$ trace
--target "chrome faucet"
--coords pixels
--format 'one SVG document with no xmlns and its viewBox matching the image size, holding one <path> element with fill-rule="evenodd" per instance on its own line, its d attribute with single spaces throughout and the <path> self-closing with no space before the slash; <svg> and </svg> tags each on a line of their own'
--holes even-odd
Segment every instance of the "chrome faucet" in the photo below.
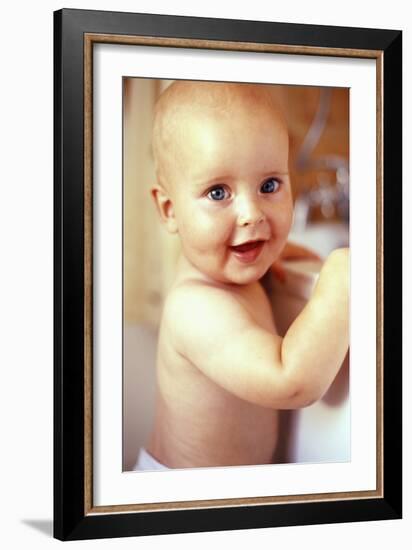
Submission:
<svg viewBox="0 0 412 550">
<path fill-rule="evenodd" d="M 310 128 L 304 139 L 296 161 L 296 169 L 301 170 L 319 170 L 323 174 L 327 172 L 332 172 L 334 181 L 332 183 L 326 179 L 324 175 L 318 177 L 318 187 L 305 190 L 295 201 L 293 230 L 297 232 L 303 231 L 311 220 L 312 214 L 315 209 L 319 211 L 325 219 L 337 217 L 344 222 L 349 223 L 349 163 L 344 157 L 337 155 L 326 155 L 315 158 L 311 156 L 324 130 L 329 112 L 332 92 L 330 88 L 321 88 L 318 108 Z"/>
</svg>

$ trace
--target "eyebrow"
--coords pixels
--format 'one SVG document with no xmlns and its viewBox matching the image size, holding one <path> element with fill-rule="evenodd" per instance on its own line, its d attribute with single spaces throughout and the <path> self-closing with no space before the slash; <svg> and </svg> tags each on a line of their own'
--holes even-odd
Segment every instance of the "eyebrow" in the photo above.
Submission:
<svg viewBox="0 0 412 550">
<path fill-rule="evenodd" d="M 206 180 L 199 179 L 198 181 L 193 181 L 193 183 L 196 187 L 200 187 L 217 184 L 221 183 L 225 181 L 235 179 L 230 174 L 224 175 L 225 174 Z M 274 177 L 279 176 L 287 176 L 291 174 L 288 170 L 283 172 L 276 170 L 271 170 L 260 174 L 258 172 L 255 177 L 259 177 L 263 179 L 272 176 Z"/>
<path fill-rule="evenodd" d="M 203 179 L 199 178 L 198 180 L 194 179 L 193 184 L 197 187 L 202 187 L 217 184 L 230 179 L 234 179 L 230 176 L 228 175 L 223 175 L 209 179 Z"/>
<path fill-rule="evenodd" d="M 266 172 L 261 176 L 264 177 L 268 177 L 272 175 L 276 175 L 283 176 L 289 175 L 291 173 L 288 171 L 283 172 L 275 170 L 274 170 L 272 171 Z"/>
</svg>

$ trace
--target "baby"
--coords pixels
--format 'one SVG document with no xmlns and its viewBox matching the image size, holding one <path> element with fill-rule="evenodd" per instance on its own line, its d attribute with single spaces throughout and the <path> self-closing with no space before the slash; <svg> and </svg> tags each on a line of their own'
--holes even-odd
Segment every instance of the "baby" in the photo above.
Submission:
<svg viewBox="0 0 412 550">
<path fill-rule="evenodd" d="M 153 137 L 153 148 L 158 181 L 151 192 L 161 219 L 169 233 L 178 233 L 182 248 L 174 283 L 165 302 L 158 343 L 156 412 L 153 430 L 146 449 L 142 449 L 135 469 L 156 469 L 268 464 L 272 463 L 277 444 L 279 410 L 305 407 L 320 399 L 334 380 L 348 350 L 349 262 L 348 249 L 335 250 L 325 261 L 312 297 L 283 338 L 278 335 L 274 316 L 268 298 L 259 281 L 279 258 L 286 243 L 292 220 L 293 207 L 288 167 L 288 130 L 267 86 L 179 81 L 174 83 L 162 94 L 156 108 Z"/>
</svg>

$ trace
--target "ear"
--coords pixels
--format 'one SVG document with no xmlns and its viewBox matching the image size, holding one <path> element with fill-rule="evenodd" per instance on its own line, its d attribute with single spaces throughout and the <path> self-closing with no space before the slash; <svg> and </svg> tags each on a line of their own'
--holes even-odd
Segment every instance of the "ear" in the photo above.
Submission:
<svg viewBox="0 0 412 550">
<path fill-rule="evenodd" d="M 177 233 L 178 229 L 176 220 L 172 201 L 169 195 L 161 185 L 155 184 L 151 189 L 151 194 L 153 198 L 158 212 L 162 222 L 166 225 L 167 230 L 171 233 Z"/>
</svg>

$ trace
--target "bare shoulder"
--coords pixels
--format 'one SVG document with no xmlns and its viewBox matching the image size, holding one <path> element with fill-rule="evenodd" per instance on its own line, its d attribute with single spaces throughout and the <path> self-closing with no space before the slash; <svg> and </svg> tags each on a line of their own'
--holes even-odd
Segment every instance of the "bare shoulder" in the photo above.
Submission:
<svg viewBox="0 0 412 550">
<path fill-rule="evenodd" d="M 164 309 L 164 317 L 178 324 L 185 323 L 186 321 L 193 322 L 198 313 L 205 313 L 217 315 L 222 313 L 226 315 L 233 313 L 240 314 L 244 309 L 242 306 L 237 293 L 225 287 L 206 283 L 201 281 L 191 280 L 180 284 L 171 290 L 167 298 Z"/>
<path fill-rule="evenodd" d="M 272 328 L 266 328 L 256 315 L 250 303 L 262 296 L 262 290 L 258 284 L 249 287 L 227 288 L 196 281 L 186 282 L 175 287 L 168 297 L 163 316 L 165 334 L 172 340 L 174 349 L 200 371 L 214 382 L 239 398 L 265 407 L 278 408 L 289 404 L 289 387 L 281 372 L 281 339 Z"/>
<path fill-rule="evenodd" d="M 237 294 L 224 287 L 193 280 L 178 285 L 169 293 L 164 307 L 163 320 L 179 348 L 186 348 L 188 344 L 196 346 L 196 340 L 201 337 L 203 342 L 206 334 L 218 334 L 224 326 L 227 334 L 229 327 L 233 330 L 251 322 L 250 315 Z"/>
</svg>

